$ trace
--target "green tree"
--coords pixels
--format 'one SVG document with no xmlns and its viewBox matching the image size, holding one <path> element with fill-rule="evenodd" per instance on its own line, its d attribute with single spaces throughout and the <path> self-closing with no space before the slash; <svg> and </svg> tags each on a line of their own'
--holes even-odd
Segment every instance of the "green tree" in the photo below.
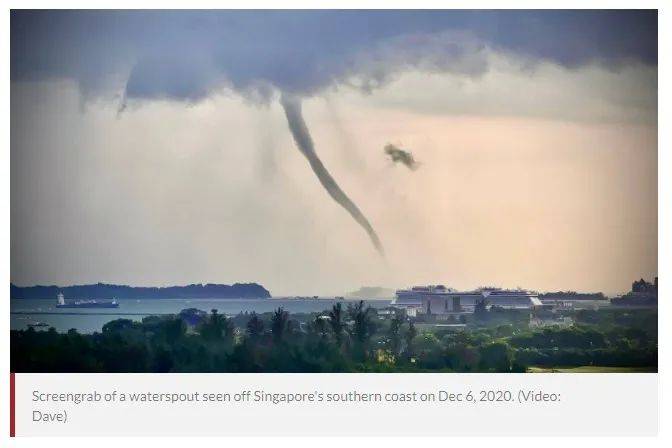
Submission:
<svg viewBox="0 0 672 448">
<path fill-rule="evenodd" d="M 254 312 L 251 315 L 251 316 L 246 325 L 246 332 L 251 341 L 257 341 L 263 336 L 264 330 L 264 324 L 261 318 Z"/>
<path fill-rule="evenodd" d="M 200 333 L 203 338 L 207 340 L 222 340 L 228 343 L 233 342 L 234 327 L 231 321 L 224 315 L 218 314 L 218 309 L 212 309 L 209 318 L 200 326 Z"/>
<path fill-rule="evenodd" d="M 361 300 L 352 306 L 352 304 L 348 306 L 348 315 L 353 322 L 352 331 L 355 340 L 361 344 L 366 344 L 375 332 L 376 328 L 375 322 L 372 318 L 372 314 L 374 311 L 370 306 L 365 308 L 365 301 Z"/>
<path fill-rule="evenodd" d="M 408 329 L 404 335 L 406 344 L 406 354 L 409 359 L 413 357 L 415 352 L 414 349 L 414 340 L 418 333 L 413 321 L 410 319 Z"/>
<path fill-rule="evenodd" d="M 134 328 L 138 328 L 139 324 L 129 319 L 122 318 L 111 321 L 103 325 L 102 330 L 103 334 L 120 333 Z"/>
<path fill-rule="evenodd" d="M 485 298 L 481 299 L 477 299 L 474 308 L 474 317 L 476 321 L 482 322 L 486 321 L 488 317 L 487 302 Z"/>
<path fill-rule="evenodd" d="M 494 342 L 481 346 L 480 353 L 481 368 L 486 371 L 491 370 L 499 372 L 510 372 L 513 358 L 510 346 L 505 342 Z"/>
<path fill-rule="evenodd" d="M 345 323 L 343 317 L 343 313 L 342 304 L 339 302 L 334 305 L 329 313 L 329 324 L 334 335 L 335 340 L 338 347 L 342 347 L 345 328 Z"/>
<path fill-rule="evenodd" d="M 310 324 L 309 329 L 310 333 L 314 335 L 318 336 L 322 339 L 326 339 L 329 333 L 329 328 L 328 328 L 326 316 L 320 314 L 316 316 Z"/>
<path fill-rule="evenodd" d="M 281 307 L 279 307 L 273 314 L 271 321 L 271 331 L 273 339 L 276 343 L 283 341 L 287 331 L 289 316 L 288 312 Z"/>
<path fill-rule="evenodd" d="M 388 348 L 395 357 L 400 353 L 401 347 L 401 329 L 403 322 L 403 320 L 399 313 L 395 313 L 395 316 L 391 319 L 389 328 L 388 333 Z"/>
<path fill-rule="evenodd" d="M 371 307 L 365 307 L 364 301 L 362 300 L 353 305 L 349 305 L 347 310 L 349 318 L 352 320 L 351 334 L 353 343 L 352 348 L 354 357 L 361 361 L 367 358 L 370 354 L 370 340 L 376 329 L 375 322 L 372 317 L 372 313 L 375 312 Z"/>
</svg>

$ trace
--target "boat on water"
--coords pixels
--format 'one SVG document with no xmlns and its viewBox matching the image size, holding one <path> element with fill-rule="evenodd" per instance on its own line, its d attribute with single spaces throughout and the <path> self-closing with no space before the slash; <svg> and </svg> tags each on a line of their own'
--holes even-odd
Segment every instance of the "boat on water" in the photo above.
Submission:
<svg viewBox="0 0 672 448">
<path fill-rule="evenodd" d="M 28 327 L 37 328 L 42 328 L 47 327 L 50 325 L 44 322 L 33 322 L 27 324 Z"/>
<path fill-rule="evenodd" d="M 119 305 L 114 298 L 110 301 L 84 300 L 77 300 L 66 302 L 63 294 L 59 293 L 57 296 L 58 302 L 56 305 L 57 308 L 118 308 Z"/>
</svg>

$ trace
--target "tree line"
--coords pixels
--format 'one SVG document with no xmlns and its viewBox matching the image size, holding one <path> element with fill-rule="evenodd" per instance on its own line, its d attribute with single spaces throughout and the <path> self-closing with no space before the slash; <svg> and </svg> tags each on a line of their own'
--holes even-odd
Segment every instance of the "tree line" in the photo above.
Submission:
<svg viewBox="0 0 672 448">
<path fill-rule="evenodd" d="M 530 366 L 565 367 L 589 365 L 657 369 L 657 314 L 647 311 L 577 313 L 575 325 L 565 328 L 554 326 L 532 330 L 518 318 L 502 324 L 501 310 L 493 310 L 490 318 L 487 310 L 477 309 L 478 319 L 473 319 L 467 328 L 457 330 L 426 327 L 400 313 L 382 321 L 372 308 L 360 301 L 344 307 L 340 302 L 325 312 L 299 317 L 279 308 L 271 313 L 258 314 L 254 313 L 228 317 L 213 310 L 195 323 L 181 315 L 145 317 L 141 322 L 124 319 L 114 320 L 104 325 L 101 332 L 82 334 L 73 329 L 68 332 L 21 330 L 11 332 L 11 367 L 15 372 L 417 372 L 430 371 L 463 372 L 524 372 Z"/>
</svg>

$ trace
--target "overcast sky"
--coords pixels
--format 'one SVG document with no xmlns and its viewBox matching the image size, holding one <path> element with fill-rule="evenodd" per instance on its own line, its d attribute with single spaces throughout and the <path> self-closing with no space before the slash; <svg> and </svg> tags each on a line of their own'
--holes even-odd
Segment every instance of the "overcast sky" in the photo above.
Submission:
<svg viewBox="0 0 672 448">
<path fill-rule="evenodd" d="M 364 285 L 401 286 L 439 282 L 459 289 L 487 285 L 548 290 L 626 291 L 635 278 L 657 276 L 657 20 L 654 12 L 430 12 L 13 12 L 11 22 L 11 282 L 22 285 L 109 282 L 142 285 L 257 281 L 275 294 L 341 294 Z M 278 99 L 282 92 L 299 98 L 318 155 L 335 180 L 369 220 L 386 249 L 382 259 L 357 223 L 327 194 L 294 143 Z M 414 170 L 392 162 L 383 149 L 389 142 L 411 152 L 420 165 Z"/>
</svg>

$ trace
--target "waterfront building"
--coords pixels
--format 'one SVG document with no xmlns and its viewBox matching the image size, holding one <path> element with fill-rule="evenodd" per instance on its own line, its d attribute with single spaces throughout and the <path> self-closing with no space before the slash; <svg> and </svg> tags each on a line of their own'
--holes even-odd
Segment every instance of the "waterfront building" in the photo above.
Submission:
<svg viewBox="0 0 672 448">
<path fill-rule="evenodd" d="M 440 285 L 431 285 L 427 286 L 417 286 L 406 289 L 398 290 L 392 305 L 406 310 L 407 314 L 412 315 L 424 314 L 438 317 L 456 315 L 473 312 L 475 304 L 484 299 L 487 307 L 497 306 L 506 309 L 533 309 L 543 306 L 536 293 L 525 290 L 514 290 L 494 288 L 484 288 L 468 291 L 459 291 Z"/>
</svg>

